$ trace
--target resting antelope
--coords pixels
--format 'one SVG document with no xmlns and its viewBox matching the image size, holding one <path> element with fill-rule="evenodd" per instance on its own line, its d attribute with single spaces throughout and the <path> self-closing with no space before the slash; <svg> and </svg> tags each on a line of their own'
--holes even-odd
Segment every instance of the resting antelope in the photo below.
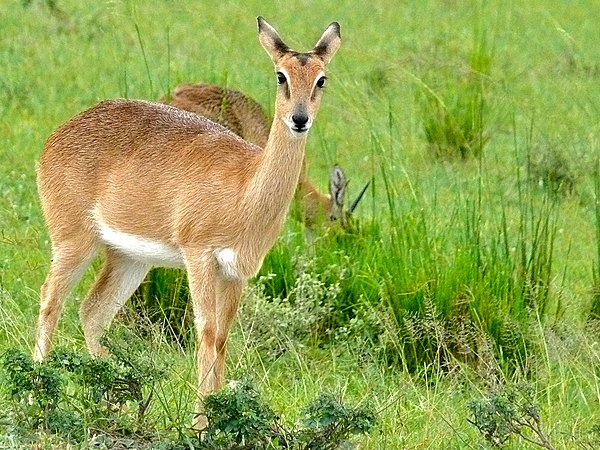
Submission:
<svg viewBox="0 0 600 450">
<path fill-rule="evenodd" d="M 237 90 L 226 88 L 213 84 L 200 83 L 198 84 L 184 84 L 177 86 L 169 97 L 162 97 L 159 101 L 206 117 L 226 127 L 247 141 L 264 148 L 268 139 L 271 121 L 259 103 Z M 319 224 L 337 222 L 345 226 L 347 217 L 351 216 L 367 188 L 369 183 L 361 190 L 348 211 L 344 211 L 345 192 L 347 184 L 344 172 L 337 166 L 331 171 L 329 181 L 329 195 L 322 193 L 310 179 L 307 172 L 306 161 L 304 159 L 292 210 L 295 218 L 303 222 L 309 231 Z"/>
<path fill-rule="evenodd" d="M 73 118 L 58 128 L 49 138 L 39 162 L 38 189 L 52 244 L 52 259 L 50 271 L 41 289 L 41 304 L 34 355 L 34 360 L 41 361 L 50 351 L 52 338 L 66 295 L 82 275 L 99 250 L 104 249 L 105 258 L 102 270 L 81 306 L 80 316 L 87 347 L 95 356 L 105 352 L 98 339 L 152 266 L 183 266 L 187 271 L 197 334 L 199 412 L 195 425 L 202 429 L 207 419 L 201 414 L 202 396 L 222 386 L 226 343 L 243 288 L 249 278 L 255 276 L 282 227 L 302 169 L 306 139 L 317 113 L 326 79 L 324 71 L 340 44 L 339 24 L 332 22 L 311 51 L 302 53 L 291 50 L 262 16 L 257 18 L 259 41 L 270 56 L 275 67 L 277 86 L 274 118 L 264 150 L 247 142 L 225 128 L 207 119 L 164 104 L 122 99 L 104 101 Z"/>
</svg>

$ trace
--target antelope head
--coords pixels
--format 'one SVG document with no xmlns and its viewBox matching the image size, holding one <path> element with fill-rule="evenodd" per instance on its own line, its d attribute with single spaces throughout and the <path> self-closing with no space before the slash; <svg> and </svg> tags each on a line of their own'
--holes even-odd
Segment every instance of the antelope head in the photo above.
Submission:
<svg viewBox="0 0 600 450">
<path fill-rule="evenodd" d="M 258 20 L 260 42 L 271 57 L 275 67 L 278 86 L 278 92 L 275 108 L 275 120 L 280 117 L 287 126 L 292 134 L 297 137 L 305 137 L 312 125 L 321 100 L 322 90 L 326 83 L 324 68 L 330 61 L 339 47 L 341 41 L 339 24 L 335 22 L 330 24 L 312 50 L 305 53 L 296 52 L 288 47 L 278 34 L 276 30 L 260 16 Z"/>
<path fill-rule="evenodd" d="M 346 195 L 346 189 L 349 183 L 346 179 L 344 172 L 337 164 L 331 171 L 329 181 L 329 191 L 330 213 L 328 219 L 332 222 L 339 221 L 342 227 L 346 227 L 352 219 L 352 215 L 364 195 L 370 184 L 370 181 L 367 182 L 355 198 L 351 203 L 347 211 L 344 210 L 345 199 Z"/>
</svg>

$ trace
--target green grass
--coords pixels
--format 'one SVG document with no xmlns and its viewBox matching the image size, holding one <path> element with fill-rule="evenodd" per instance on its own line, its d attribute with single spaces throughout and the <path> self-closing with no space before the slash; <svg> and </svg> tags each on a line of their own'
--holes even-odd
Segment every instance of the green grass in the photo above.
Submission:
<svg viewBox="0 0 600 450">
<path fill-rule="evenodd" d="M 378 429 L 359 440 L 361 448 L 478 448 L 482 438 L 469 422 L 468 402 L 518 383 L 532 385 L 546 432 L 556 448 L 600 448 L 600 395 L 598 331 L 598 291 L 600 275 L 600 229 L 598 164 L 600 49 L 596 43 L 600 11 L 592 1 L 578 2 L 427 1 L 406 3 L 304 2 L 292 15 L 289 4 L 252 1 L 243 4 L 140 1 L 97 2 L 8 0 L 0 19 L 0 353 L 13 346 L 29 352 L 33 343 L 39 288 L 49 267 L 50 247 L 35 190 L 35 164 L 45 140 L 60 123 L 103 98 L 121 97 L 155 99 L 182 82 L 214 82 L 244 91 L 271 111 L 275 86 L 271 63 L 257 41 L 255 16 L 264 15 L 294 49 L 307 49 L 333 19 L 340 22 L 343 42 L 329 69 L 330 82 L 306 149 L 310 175 L 325 189 L 329 167 L 339 162 L 355 190 L 370 177 L 375 180 L 359 209 L 359 232 L 320 234 L 313 247 L 306 245 L 301 227 L 292 220 L 267 259 L 260 281 L 249 287 L 229 344 L 228 378 L 251 377 L 271 405 L 288 421 L 298 420 L 302 406 L 326 388 L 353 402 L 370 403 L 379 413 Z M 191 348 L 174 344 L 158 326 L 142 324 L 159 360 L 170 361 L 167 381 L 159 384 L 149 416 L 156 431 L 167 436 L 188 433 L 194 399 L 195 363 Z M 84 349 L 77 313 L 78 304 L 98 269 L 95 263 L 66 305 L 56 343 Z M 464 124 L 457 136 L 471 137 L 467 156 L 444 158 L 431 151 L 431 129 L 448 138 L 454 122 Z M 424 90 L 452 115 L 440 117 L 423 107 Z M 505 448 L 535 448 L 521 439 L 511 437 Z M 49 448 L 62 448 L 53 437 L 36 437 Z M 9 447 L 11 436 L 1 436 L 0 445 Z M 290 300 L 265 301 L 278 296 Z"/>
</svg>

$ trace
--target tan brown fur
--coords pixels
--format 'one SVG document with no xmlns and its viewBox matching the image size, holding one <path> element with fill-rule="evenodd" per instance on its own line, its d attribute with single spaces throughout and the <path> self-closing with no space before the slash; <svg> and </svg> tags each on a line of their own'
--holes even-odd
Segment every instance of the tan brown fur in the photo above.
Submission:
<svg viewBox="0 0 600 450">
<path fill-rule="evenodd" d="M 152 266 L 185 266 L 188 275 L 198 341 L 198 398 L 220 387 L 223 381 L 225 345 L 243 288 L 249 278 L 256 274 L 282 227 L 302 169 L 307 131 L 318 110 L 324 69 L 339 46 L 339 27 L 335 22 L 329 26 L 313 50 L 301 58 L 285 45 L 275 30 L 259 17 L 259 40 L 272 59 L 279 76 L 286 76 L 277 91 L 274 121 L 263 149 L 245 141 L 226 128 L 200 116 L 164 104 L 130 100 L 107 100 L 76 116 L 56 130 L 48 140 L 39 162 L 38 189 L 52 244 L 53 259 L 49 273 L 41 290 L 41 304 L 34 358 L 39 361 L 50 351 L 52 337 L 66 296 L 98 252 L 104 250 L 106 255 L 102 270 L 81 306 L 81 320 L 87 346 L 92 354 L 102 354 L 104 350 L 99 342 L 100 336 Z M 195 425 L 200 428 L 205 425 L 205 417 L 199 414 Z"/>
<path fill-rule="evenodd" d="M 162 97 L 159 101 L 169 104 L 178 108 L 198 114 L 224 126 L 247 141 L 263 148 L 266 144 L 268 138 L 271 122 L 261 105 L 241 92 L 209 83 L 198 84 L 183 84 L 176 87 L 169 98 Z M 331 199 L 331 195 L 322 193 L 309 177 L 305 158 L 303 164 L 295 196 L 295 203 L 291 213 L 296 219 L 303 222 L 309 229 L 324 223 L 330 224 L 334 221 L 341 223 L 341 211 L 338 213 Z"/>
<path fill-rule="evenodd" d="M 264 111 L 261 105 L 241 92 L 232 89 L 224 88 L 214 84 L 201 83 L 197 84 L 183 84 L 176 87 L 169 98 L 162 97 L 159 101 L 203 116 L 224 126 L 245 140 L 258 146 L 263 149 L 267 142 L 271 125 L 271 121 Z"/>
</svg>

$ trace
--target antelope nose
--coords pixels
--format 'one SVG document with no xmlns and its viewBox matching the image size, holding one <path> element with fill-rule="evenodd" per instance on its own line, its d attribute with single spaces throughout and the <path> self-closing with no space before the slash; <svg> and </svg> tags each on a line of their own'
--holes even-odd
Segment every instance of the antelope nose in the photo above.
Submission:
<svg viewBox="0 0 600 450">
<path fill-rule="evenodd" d="M 308 122 L 309 118 L 306 114 L 295 114 L 292 116 L 292 120 L 294 124 L 297 129 L 301 130 L 305 127 Z"/>
</svg>

